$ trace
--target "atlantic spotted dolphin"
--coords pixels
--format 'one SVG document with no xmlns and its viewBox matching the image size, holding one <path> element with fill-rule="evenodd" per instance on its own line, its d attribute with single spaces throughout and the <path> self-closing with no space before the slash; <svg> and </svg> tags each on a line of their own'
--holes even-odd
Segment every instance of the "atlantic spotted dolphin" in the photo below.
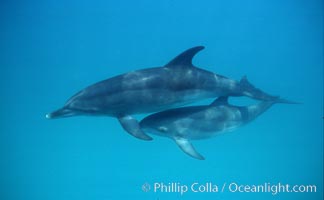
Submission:
<svg viewBox="0 0 324 200">
<path fill-rule="evenodd" d="M 62 108 L 46 115 L 48 119 L 74 116 L 78 115 L 107 116 L 116 117 L 127 132 L 136 137 L 145 140 L 151 140 L 152 138 L 144 133 L 140 128 L 137 120 L 131 116 L 134 114 L 155 112 L 184 105 L 198 100 L 220 96 L 247 96 L 255 99 L 266 100 L 272 100 L 277 97 L 269 95 L 250 84 L 245 77 L 240 81 L 233 80 L 196 67 L 192 63 L 192 58 L 201 50 L 205 48 L 202 46 L 198 46 L 187 50 L 176 57 L 163 67 L 150 68 L 134 71 L 113 77 L 103 81 L 94 84 L 82 90 L 70 98 Z"/>
<path fill-rule="evenodd" d="M 191 157 L 202 160 L 205 158 L 196 151 L 190 141 L 209 138 L 217 135 L 222 132 L 227 132 L 232 131 L 252 121 L 259 116 L 276 103 L 295 103 L 278 98 L 272 101 L 262 101 L 256 104 L 248 106 L 233 106 L 228 103 L 228 97 L 220 97 L 211 104 L 204 106 L 194 106 L 172 109 L 149 115 L 140 122 L 141 129 L 145 132 L 173 139 L 180 148 L 183 151 Z"/>
</svg>

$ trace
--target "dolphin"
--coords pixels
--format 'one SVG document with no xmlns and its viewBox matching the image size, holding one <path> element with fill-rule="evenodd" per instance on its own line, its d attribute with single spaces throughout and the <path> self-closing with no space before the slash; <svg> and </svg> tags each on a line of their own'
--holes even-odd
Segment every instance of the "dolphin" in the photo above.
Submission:
<svg viewBox="0 0 324 200">
<path fill-rule="evenodd" d="M 180 148 L 183 151 L 190 156 L 197 159 L 204 160 L 204 157 L 196 151 L 190 141 L 193 140 L 206 139 L 218 135 L 219 133 L 232 131 L 252 121 L 276 103 L 289 103 L 293 104 L 296 102 L 292 102 L 281 99 L 270 101 L 264 101 L 248 106 L 236 106 L 228 104 L 228 97 L 218 97 L 214 102 L 209 105 L 201 106 L 194 106 L 172 109 L 153 114 L 146 117 L 140 121 L 140 126 L 144 132 L 154 134 L 159 136 L 166 137 L 173 139 Z"/>
<path fill-rule="evenodd" d="M 199 100 L 221 96 L 247 96 L 255 99 L 266 100 L 272 100 L 277 97 L 268 94 L 256 88 L 244 77 L 239 81 L 233 80 L 228 78 L 196 67 L 192 64 L 192 60 L 195 55 L 205 47 L 199 46 L 188 49 L 163 66 L 139 70 L 119 75 L 102 81 L 89 86 L 77 93 L 68 100 L 63 107 L 45 116 L 50 119 L 75 116 L 79 115 L 106 116 L 116 117 L 126 132 L 140 139 L 147 140 L 153 139 L 141 130 L 137 120 L 131 115 L 135 114 L 156 112 L 185 105 Z"/>
</svg>

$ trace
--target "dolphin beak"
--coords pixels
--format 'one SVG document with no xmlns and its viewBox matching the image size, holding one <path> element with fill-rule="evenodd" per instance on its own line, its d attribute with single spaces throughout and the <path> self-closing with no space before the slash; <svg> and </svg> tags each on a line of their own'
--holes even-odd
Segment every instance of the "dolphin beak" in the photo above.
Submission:
<svg viewBox="0 0 324 200">
<path fill-rule="evenodd" d="M 62 109 L 59 109 L 51 113 L 46 114 L 45 118 L 46 117 L 48 119 L 54 119 L 58 118 L 69 117 L 77 115 L 75 112 L 69 109 L 65 108 L 60 108 Z"/>
</svg>

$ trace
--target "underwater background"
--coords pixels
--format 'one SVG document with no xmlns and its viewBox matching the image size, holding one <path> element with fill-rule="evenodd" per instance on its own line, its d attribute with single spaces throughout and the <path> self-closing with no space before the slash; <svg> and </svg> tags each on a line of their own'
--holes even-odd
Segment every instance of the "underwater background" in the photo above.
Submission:
<svg viewBox="0 0 324 200">
<path fill-rule="evenodd" d="M 1 89 L 0 108 L 0 200 L 39 200 L 76 199 L 80 200 L 137 199 L 145 200 L 184 199 L 299 199 L 318 200 L 323 199 L 323 0 L 246 0 L 212 1 L 174 0 L 152 1 L 148 0 L 126 1 L 79 1 L 47 0 L 11 1 L 5 0 L 0 3 L 1 28 L 0 63 Z M 206 157 L 205 161 L 196 160 L 186 155 L 169 139 L 154 136 L 154 140 L 149 142 L 139 140 L 125 133 L 115 118 L 105 117 L 75 117 L 48 121 L 44 115 L 62 106 L 69 97 L 90 84 L 123 73 L 143 68 L 162 66 L 184 50 L 197 45 L 205 45 L 205 49 L 194 58 L 193 63 L 199 67 L 238 80 L 245 74 L 251 83 L 269 93 L 303 103 L 298 105 L 277 104 L 251 123 L 231 133 L 221 135 L 208 140 L 192 141 L 197 150 Z M 224 184 L 236 183 L 240 185 L 286 184 L 295 185 L 316 185 L 316 192 L 282 193 L 274 194 L 267 192 L 262 193 L 219 191 Z M 178 192 L 153 191 L 154 183 L 189 185 L 196 182 L 203 185 L 210 183 L 220 187 L 218 192 L 187 192 L 182 195 Z M 245 98 L 231 98 L 232 102 L 238 105 L 252 102 Z M 213 100 L 200 102 L 205 105 Z M 140 119 L 146 115 L 137 115 L 136 118 Z"/>
</svg>

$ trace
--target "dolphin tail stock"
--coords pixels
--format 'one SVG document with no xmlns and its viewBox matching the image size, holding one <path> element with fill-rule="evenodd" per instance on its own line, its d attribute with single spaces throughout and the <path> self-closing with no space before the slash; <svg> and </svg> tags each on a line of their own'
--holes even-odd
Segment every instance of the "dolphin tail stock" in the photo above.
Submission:
<svg viewBox="0 0 324 200">
<path fill-rule="evenodd" d="M 187 139 L 183 138 L 180 138 L 177 137 L 173 138 L 182 151 L 188 155 L 196 159 L 202 160 L 206 160 L 205 159 L 202 155 L 197 152 L 191 143 Z"/>
<path fill-rule="evenodd" d="M 153 138 L 144 133 L 141 128 L 137 120 L 131 116 L 129 115 L 126 115 L 118 117 L 118 119 L 121 125 L 126 132 L 135 137 L 139 139 L 148 141 L 153 140 Z"/>
<path fill-rule="evenodd" d="M 240 83 L 240 93 L 245 96 L 252 97 L 250 98 L 266 101 L 274 101 L 278 100 L 279 96 L 275 96 L 268 94 L 257 88 L 249 82 L 246 76 L 243 76 L 239 83 Z"/>
<path fill-rule="evenodd" d="M 46 114 L 46 118 L 49 119 L 53 119 L 60 118 L 69 117 L 77 115 L 78 114 L 74 111 L 70 109 L 64 107 L 62 108 L 57 110 L 53 112 Z"/>
</svg>

